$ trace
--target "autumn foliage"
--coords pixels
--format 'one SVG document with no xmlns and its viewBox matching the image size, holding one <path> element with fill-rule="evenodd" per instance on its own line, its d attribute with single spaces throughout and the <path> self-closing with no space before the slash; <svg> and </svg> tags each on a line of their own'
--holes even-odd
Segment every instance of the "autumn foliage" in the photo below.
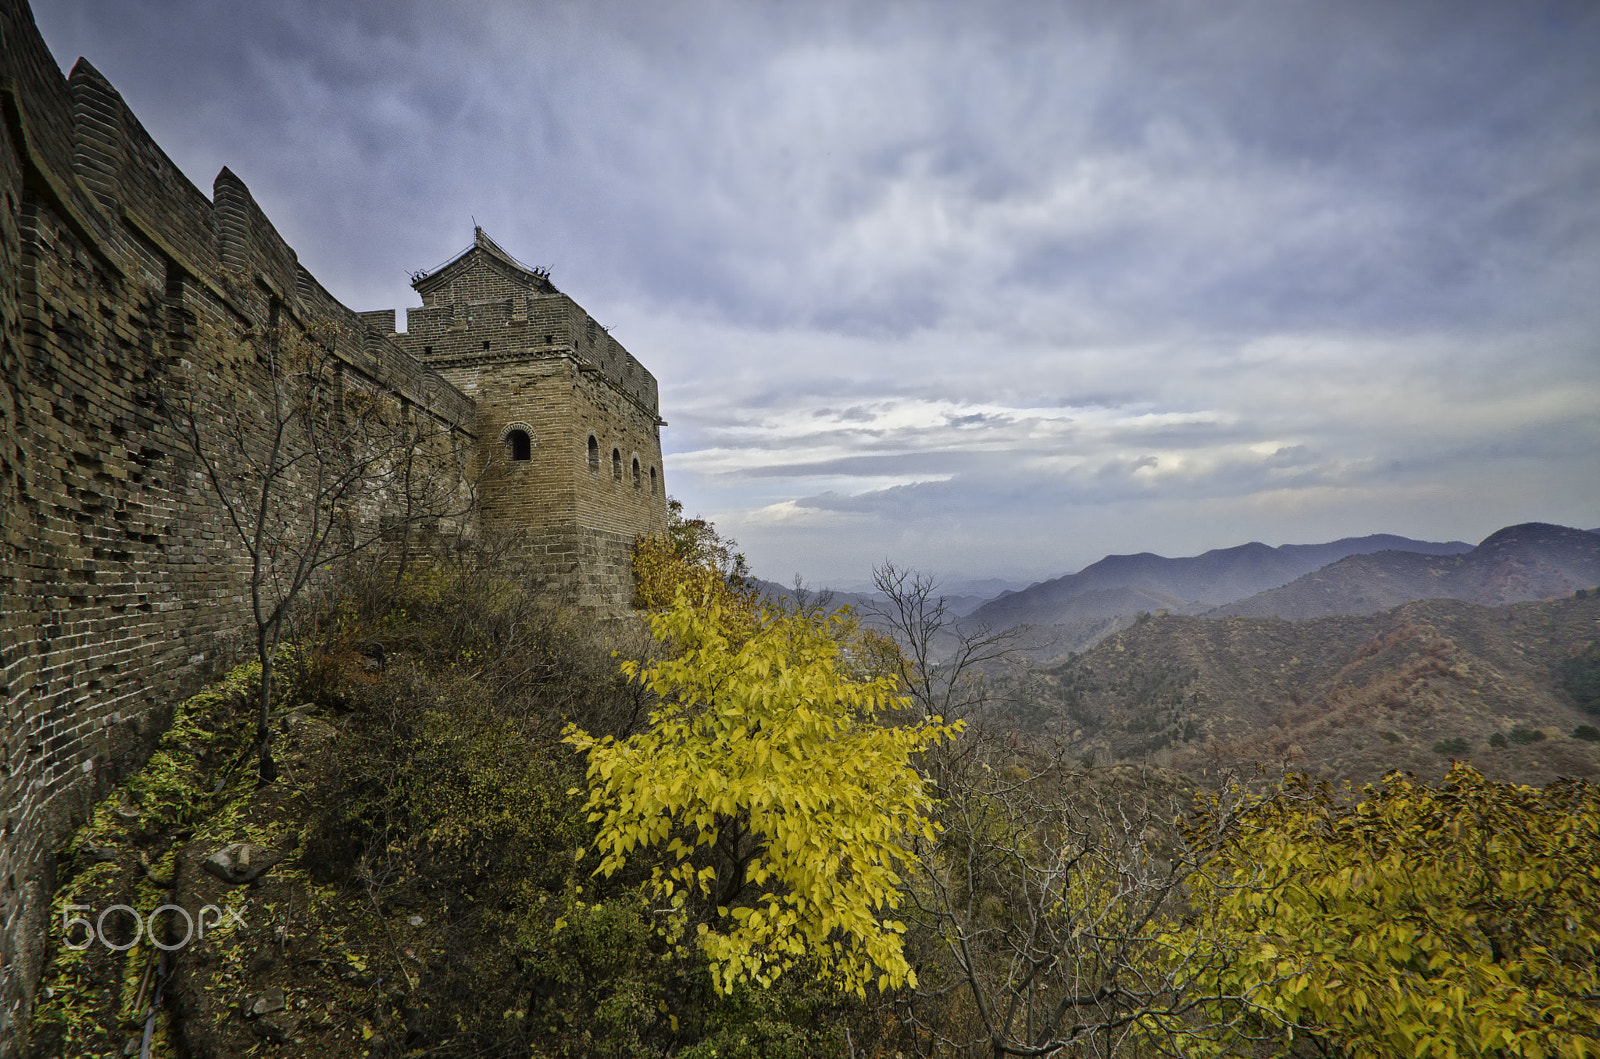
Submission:
<svg viewBox="0 0 1600 1059">
<path fill-rule="evenodd" d="M 732 546 L 703 523 L 688 522 L 675 507 L 671 531 L 639 542 L 634 556 L 639 600 L 667 656 L 651 663 L 624 661 L 623 673 L 659 698 L 645 731 L 620 740 L 568 727 L 564 740 L 587 755 L 589 821 L 597 825 L 598 875 L 612 875 L 633 858 L 651 865 L 647 888 L 668 910 L 664 930 L 673 942 L 695 944 L 709 963 L 717 990 L 725 995 L 743 981 L 766 986 L 797 966 L 815 968 L 848 992 L 897 988 L 916 979 L 902 951 L 903 924 L 894 918 L 914 837 L 933 837 L 933 795 L 911 758 L 956 731 L 936 718 L 906 728 L 884 725 L 879 717 L 907 707 L 894 676 L 871 674 L 845 647 L 860 639 L 848 614 L 760 606 Z"/>
<path fill-rule="evenodd" d="M 726 618 L 743 622 L 756 609 L 757 589 L 749 574 L 743 555 L 736 552 L 734 543 L 721 536 L 707 520 L 685 518 L 680 501 L 668 500 L 669 522 L 666 532 L 638 539 L 633 555 L 636 608 L 654 610 L 672 606 L 681 587 L 690 599 L 720 605 Z"/>
<path fill-rule="evenodd" d="M 598 824 L 599 873 L 609 876 L 635 855 L 655 860 L 649 887 L 674 910 L 668 936 L 686 934 L 690 921 L 721 993 L 746 979 L 765 986 L 789 968 L 819 959 L 845 988 L 861 995 L 870 983 L 887 990 L 916 980 L 900 946 L 904 925 L 893 918 L 913 836 L 933 837 L 932 796 L 910 757 L 952 733 L 937 721 L 910 727 L 882 727 L 874 718 L 902 705 L 890 679 L 858 680 L 844 671 L 834 616 L 759 610 L 748 638 L 732 643 L 724 632 L 722 604 L 692 601 L 681 588 L 676 605 L 650 617 L 657 638 L 678 645 L 678 654 L 651 665 L 624 663 L 625 672 L 662 698 L 647 731 L 620 742 L 569 729 L 565 740 L 588 754 L 590 820 Z"/>
<path fill-rule="evenodd" d="M 1026 1024 L 988 1018 L 971 1044 L 994 1054 L 1035 1055 L 1087 1047 L 1109 1054 L 1259 1055 L 1263 1046 L 1355 1059 L 1404 1056 L 1600 1057 L 1600 791 L 1574 780 L 1539 789 L 1490 782 L 1463 764 L 1435 787 L 1396 772 L 1357 798 L 1337 797 L 1326 785 L 1293 775 L 1266 793 L 1224 790 L 1183 819 L 1130 816 L 1127 799 L 1105 818 L 1129 823 L 1125 859 L 1104 870 L 1109 885 L 1042 886 L 1008 899 L 971 857 L 978 841 L 991 842 L 996 865 L 1037 864 L 1095 865 L 1110 832 L 1080 844 L 1025 800 L 1054 796 L 1003 759 L 970 785 L 948 768 L 939 802 L 916 763 L 962 728 L 913 705 L 907 663 L 895 641 L 862 630 L 847 613 L 764 607 L 731 543 L 674 507 L 670 531 L 636 547 L 637 598 L 662 653 L 654 660 L 623 662 L 623 674 L 658 702 L 645 729 L 623 739 L 567 728 L 563 740 L 587 756 L 587 809 L 600 876 L 639 877 L 660 929 L 677 952 L 703 957 L 720 996 L 771 985 L 788 972 L 863 996 L 870 989 L 921 999 L 928 1032 L 954 1045 L 961 1029 L 927 1004 L 966 980 L 981 1014 L 999 1004 Z M 991 778 L 998 776 L 1021 824 L 994 829 Z M 907 954 L 907 934 L 919 960 L 954 961 L 927 965 L 923 990 Z M 1036 1000 L 1057 1011 L 1065 1030 L 1033 1018 Z M 920 915 L 902 922 L 897 910 L 914 899 Z M 1044 939 L 1037 952 L 1014 943 L 1022 937 Z"/>
<path fill-rule="evenodd" d="M 1543 789 L 1488 782 L 1469 766 L 1459 763 L 1437 789 L 1394 773 L 1355 804 L 1340 804 L 1326 787 L 1295 779 L 1236 819 L 1222 857 L 1228 884 L 1218 895 L 1236 936 L 1251 942 L 1221 976 L 1222 993 L 1252 995 L 1267 1026 L 1311 1038 L 1352 1059 L 1404 1056 L 1600 1056 L 1600 790 L 1581 782 L 1558 782 Z"/>
</svg>

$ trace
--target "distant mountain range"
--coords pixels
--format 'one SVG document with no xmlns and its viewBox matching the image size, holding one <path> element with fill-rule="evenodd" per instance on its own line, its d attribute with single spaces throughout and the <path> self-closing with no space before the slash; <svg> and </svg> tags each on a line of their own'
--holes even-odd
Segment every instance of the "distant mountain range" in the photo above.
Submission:
<svg viewBox="0 0 1600 1059">
<path fill-rule="evenodd" d="M 1459 554 L 1421 554 L 1414 550 L 1392 550 L 1349 556 L 1289 583 L 1219 607 L 1205 616 L 1272 616 L 1295 619 L 1337 614 L 1365 614 L 1386 610 L 1414 600 L 1448 598 L 1489 605 L 1567 596 L 1577 589 L 1600 585 L 1600 533 L 1540 523 L 1528 523 L 1500 530 L 1469 551 Z"/>
<path fill-rule="evenodd" d="M 947 594 L 948 613 L 966 630 L 1021 628 L 1024 653 L 1039 663 L 1058 661 L 1130 626 L 1142 614 L 1192 615 L 1215 619 L 1241 615 L 1301 619 L 1344 614 L 1371 614 L 1422 599 L 1456 599 L 1488 606 L 1566 596 L 1578 589 L 1600 585 L 1600 531 L 1529 522 L 1499 530 L 1475 546 L 1462 541 L 1434 542 L 1381 533 L 1318 544 L 1271 546 L 1255 542 L 1180 559 L 1147 553 L 1108 556 L 1080 571 L 987 598 L 976 593 L 1004 582 L 964 582 L 939 589 Z M 873 615 L 883 602 L 876 593 L 824 591 L 835 606 L 849 604 L 870 624 L 883 624 Z M 773 582 L 757 581 L 766 598 L 794 597 L 796 591 Z M 954 644 L 954 629 L 940 640 Z"/>
<path fill-rule="evenodd" d="M 1363 784 L 1396 767 L 1437 779 L 1453 757 L 1468 759 L 1493 778 L 1540 784 L 1561 776 L 1600 777 L 1600 716 L 1586 713 L 1561 684 L 1563 662 L 1600 651 L 1600 531 L 1528 522 L 1500 530 L 1475 545 L 1380 535 L 1274 548 L 1257 542 L 1176 560 L 1151 554 L 1109 556 L 1079 572 L 991 598 L 946 631 L 936 647 L 948 652 L 960 630 L 1019 628 L 1013 655 L 985 667 L 995 695 L 975 723 L 1060 748 L 1084 763 L 1148 762 L 1195 773 L 1277 763 Z M 832 602 L 854 604 L 871 622 L 872 595 L 838 592 Z M 769 596 L 793 594 L 772 583 L 762 583 Z"/>
<path fill-rule="evenodd" d="M 1039 583 L 1017 592 L 1005 593 L 972 611 L 972 618 L 999 627 L 1014 625 L 1064 625 L 1143 611 L 1169 610 L 1175 613 L 1200 613 L 1280 586 L 1349 556 L 1391 550 L 1432 555 L 1453 555 L 1473 550 L 1466 542 L 1428 542 L 1386 533 L 1319 544 L 1272 547 L 1256 542 L 1184 558 L 1169 558 L 1149 553 L 1108 556 L 1076 573 Z"/>
<path fill-rule="evenodd" d="M 1067 651 L 1084 649 L 1145 613 L 1173 613 L 1219 618 L 1238 615 L 1295 618 L 1374 613 L 1420 599 L 1449 598 L 1490 605 L 1559 597 L 1600 583 L 1600 532 L 1529 522 L 1497 531 L 1475 547 L 1463 542 L 1432 542 L 1382 534 L 1311 545 L 1268 546 L 1257 542 L 1178 559 L 1149 554 L 1109 556 L 1079 572 L 1001 595 L 972 610 L 966 621 L 996 628 L 1030 626 L 1063 657 Z"/>
</svg>

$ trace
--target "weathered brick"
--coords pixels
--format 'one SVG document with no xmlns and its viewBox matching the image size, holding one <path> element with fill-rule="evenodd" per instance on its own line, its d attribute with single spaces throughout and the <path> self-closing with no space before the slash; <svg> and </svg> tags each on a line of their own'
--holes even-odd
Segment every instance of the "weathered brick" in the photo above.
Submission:
<svg viewBox="0 0 1600 1059">
<path fill-rule="evenodd" d="M 509 537 L 521 547 L 531 577 L 556 604 L 598 616 L 628 608 L 630 547 L 638 535 L 663 529 L 666 515 L 655 378 L 543 272 L 520 265 L 479 231 L 463 256 L 416 281 L 424 306 L 408 311 L 408 332 L 396 334 L 393 310 L 357 313 L 340 304 L 303 267 L 237 176 L 224 168 L 207 194 L 191 184 L 152 139 L 109 82 L 84 60 L 63 80 L 22 0 L 0 2 L 0 381 L 0 943 L 0 1058 L 15 1054 L 45 949 L 52 856 L 85 806 L 147 757 L 176 703 L 246 651 L 248 565 L 202 470 L 158 412 L 159 398 L 188 373 L 207 381 L 203 398 L 215 405 L 268 392 L 270 382 L 255 359 L 211 338 L 247 321 L 264 326 L 276 306 L 284 325 L 330 322 L 346 393 L 362 392 L 450 428 L 456 451 L 480 482 L 475 531 Z M 513 459 L 512 431 L 528 434 L 528 459 Z"/>
</svg>

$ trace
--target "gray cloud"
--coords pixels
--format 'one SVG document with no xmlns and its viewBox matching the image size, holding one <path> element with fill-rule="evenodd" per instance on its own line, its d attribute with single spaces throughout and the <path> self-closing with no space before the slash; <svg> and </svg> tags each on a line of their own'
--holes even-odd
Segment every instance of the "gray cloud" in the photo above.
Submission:
<svg viewBox="0 0 1600 1059">
<path fill-rule="evenodd" d="M 741 539 L 760 570 L 852 579 L 883 555 L 961 573 L 1048 577 L 1117 549 L 1192 552 L 1256 537 L 1278 543 L 1376 531 L 1468 538 L 1528 517 L 1600 525 L 1600 202 L 1600 9 L 1589 3 L 1355 2 L 903 4 L 422 2 L 131 5 L 113 0 L 52 0 L 35 14 L 62 61 L 84 52 L 115 82 L 156 137 L 202 188 L 224 163 L 240 173 L 307 265 L 355 308 L 411 305 L 406 273 L 438 263 L 467 243 L 473 216 L 519 257 L 546 266 L 661 379 L 669 489 Z"/>
</svg>

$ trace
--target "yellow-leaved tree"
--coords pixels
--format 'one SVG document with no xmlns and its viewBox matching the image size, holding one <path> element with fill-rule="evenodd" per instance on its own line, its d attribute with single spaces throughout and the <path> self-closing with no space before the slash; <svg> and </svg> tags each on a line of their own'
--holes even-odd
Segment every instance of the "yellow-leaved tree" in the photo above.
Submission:
<svg viewBox="0 0 1600 1059">
<path fill-rule="evenodd" d="M 738 553 L 734 542 L 722 536 L 708 520 L 685 517 L 679 500 L 668 498 L 668 528 L 662 533 L 640 538 L 634 546 L 632 563 L 635 586 L 635 606 L 648 611 L 671 606 L 682 587 L 692 600 L 713 601 L 723 605 L 723 618 L 746 627 L 756 607 L 758 592 L 742 554 Z"/>
<path fill-rule="evenodd" d="M 568 727 L 564 740 L 588 755 L 589 821 L 598 824 L 599 874 L 612 874 L 632 856 L 655 861 L 648 886 L 670 909 L 666 933 L 681 944 L 692 938 L 709 961 L 717 991 L 728 994 L 741 980 L 765 986 L 796 965 L 813 964 L 856 994 L 915 982 L 900 942 L 904 927 L 894 916 L 914 836 L 932 837 L 932 796 L 912 757 L 954 732 L 937 718 L 909 727 L 885 726 L 878 718 L 906 706 L 893 677 L 868 678 L 856 673 L 839 639 L 851 628 L 847 615 L 782 611 L 731 601 L 715 587 L 693 596 L 694 585 L 679 583 L 671 604 L 648 615 L 653 633 L 673 653 L 655 663 L 624 662 L 624 671 L 661 699 L 646 730 L 621 741 Z"/>
<path fill-rule="evenodd" d="M 1218 993 L 1251 998 L 1252 1007 L 1287 1038 L 1309 1036 L 1350 1059 L 1426 1056 L 1600 1057 L 1600 789 L 1578 781 L 1560 781 L 1542 789 L 1489 782 L 1469 766 L 1458 763 L 1437 789 L 1394 772 L 1356 804 L 1340 804 L 1327 789 L 1299 777 L 1232 820 L 1223 854 L 1224 886 L 1215 894 L 1241 946 L 1217 972 Z"/>
</svg>

